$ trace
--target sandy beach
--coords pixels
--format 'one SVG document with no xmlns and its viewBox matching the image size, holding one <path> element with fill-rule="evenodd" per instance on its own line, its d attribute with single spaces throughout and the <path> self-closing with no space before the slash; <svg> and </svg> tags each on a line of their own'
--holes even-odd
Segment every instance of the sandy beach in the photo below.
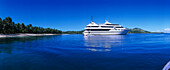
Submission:
<svg viewBox="0 0 170 70">
<path fill-rule="evenodd" d="M 19 37 L 32 36 L 39 36 L 52 35 L 61 35 L 59 34 L 30 34 L 26 33 L 28 34 L 0 34 L 0 38 L 11 37 Z"/>
</svg>

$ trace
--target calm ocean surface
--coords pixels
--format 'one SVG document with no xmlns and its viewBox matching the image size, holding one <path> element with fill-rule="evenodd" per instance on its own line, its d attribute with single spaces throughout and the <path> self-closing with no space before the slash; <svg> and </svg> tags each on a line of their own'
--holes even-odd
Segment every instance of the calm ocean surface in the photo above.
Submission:
<svg viewBox="0 0 170 70">
<path fill-rule="evenodd" d="M 72 34 L 70 35 L 63 35 L 51 36 L 33 37 L 11 38 L 0 38 L 0 70 L 161 70 L 166 63 L 170 60 L 170 34 L 131 34 L 123 35 L 101 36 L 94 36 L 84 37 L 80 34 Z"/>
</svg>

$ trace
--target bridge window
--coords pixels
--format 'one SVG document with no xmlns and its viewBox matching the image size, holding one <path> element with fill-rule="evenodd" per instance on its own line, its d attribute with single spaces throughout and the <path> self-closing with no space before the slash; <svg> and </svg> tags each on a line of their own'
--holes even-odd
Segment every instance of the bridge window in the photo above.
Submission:
<svg viewBox="0 0 170 70">
<path fill-rule="evenodd" d="M 100 26 L 103 28 L 113 28 L 113 26 Z"/>
</svg>

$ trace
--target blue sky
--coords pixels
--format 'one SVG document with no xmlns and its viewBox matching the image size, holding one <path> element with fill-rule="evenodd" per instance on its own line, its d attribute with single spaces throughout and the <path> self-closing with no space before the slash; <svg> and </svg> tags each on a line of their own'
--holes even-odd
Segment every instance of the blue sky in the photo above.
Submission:
<svg viewBox="0 0 170 70">
<path fill-rule="evenodd" d="M 37 26 L 55 28 L 64 31 L 68 31 L 73 30 L 77 31 L 79 30 L 83 30 L 86 25 L 90 22 L 90 16 L 93 16 L 96 23 L 104 23 L 106 19 L 112 23 L 116 23 L 120 24 L 125 27 L 130 28 L 134 28 L 136 27 L 151 31 L 163 31 L 170 30 L 170 19 L 170 1 L 166 0 L 0 0 L 0 16 L 3 20 L 6 17 L 10 16 L 13 20 L 14 22 L 19 23 L 32 24 L 33 26 Z"/>
</svg>

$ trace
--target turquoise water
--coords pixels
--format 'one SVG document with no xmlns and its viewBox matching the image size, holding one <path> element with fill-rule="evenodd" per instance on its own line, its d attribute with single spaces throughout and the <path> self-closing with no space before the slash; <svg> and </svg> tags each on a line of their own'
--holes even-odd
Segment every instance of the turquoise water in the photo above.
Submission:
<svg viewBox="0 0 170 70">
<path fill-rule="evenodd" d="M 0 38 L 0 70 L 128 70 L 161 70 L 166 63 L 170 60 L 170 34 L 130 34 L 124 35 L 102 36 L 94 36 L 84 37 L 80 34 L 74 34 L 70 35 L 65 35 L 49 36 L 33 37 L 11 38 Z"/>
</svg>

